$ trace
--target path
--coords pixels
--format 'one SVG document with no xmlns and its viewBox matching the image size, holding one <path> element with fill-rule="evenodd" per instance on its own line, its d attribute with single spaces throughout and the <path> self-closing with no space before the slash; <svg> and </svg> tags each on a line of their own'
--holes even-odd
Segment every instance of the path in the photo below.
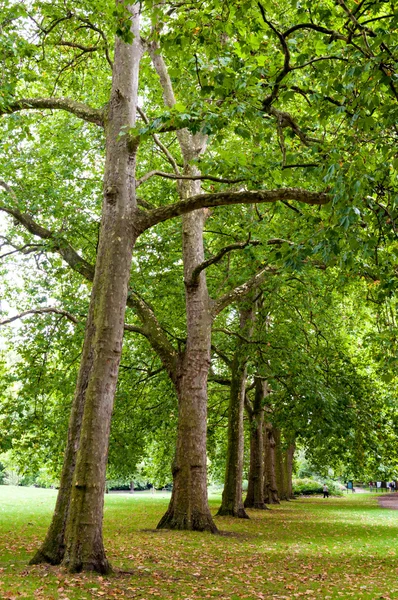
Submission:
<svg viewBox="0 0 398 600">
<path fill-rule="evenodd" d="M 398 510 L 398 493 L 389 493 L 378 497 L 378 502 L 380 506 L 380 507 L 385 508 Z"/>
</svg>

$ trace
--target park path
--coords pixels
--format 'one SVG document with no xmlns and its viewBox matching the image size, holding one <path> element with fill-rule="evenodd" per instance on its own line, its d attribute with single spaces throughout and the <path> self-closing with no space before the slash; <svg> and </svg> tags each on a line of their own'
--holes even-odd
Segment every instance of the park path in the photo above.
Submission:
<svg viewBox="0 0 398 600">
<path fill-rule="evenodd" d="M 378 497 L 378 502 L 380 506 L 380 507 L 385 508 L 398 510 L 398 493 L 389 493 L 391 494 L 387 494 Z"/>
</svg>

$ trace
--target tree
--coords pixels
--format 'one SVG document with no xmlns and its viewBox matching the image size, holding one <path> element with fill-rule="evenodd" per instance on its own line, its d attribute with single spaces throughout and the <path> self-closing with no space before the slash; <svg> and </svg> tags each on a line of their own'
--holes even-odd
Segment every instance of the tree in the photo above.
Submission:
<svg viewBox="0 0 398 600">
<path fill-rule="evenodd" d="M 98 425 L 97 418 L 88 418 L 89 412 L 95 409 L 95 414 L 106 415 L 100 441 L 96 446 L 101 458 L 101 471 L 94 475 L 95 485 L 91 491 L 99 507 L 97 522 L 90 535 L 92 540 L 83 552 L 89 555 L 88 546 L 98 546 L 98 560 L 92 564 L 93 568 L 106 570 L 107 566 L 100 543 L 101 499 L 109 424 L 123 335 L 125 302 L 134 308 L 142 321 L 142 325 L 133 329 L 147 337 L 161 358 L 166 369 L 180 393 L 180 441 L 187 430 L 187 439 L 192 439 L 196 450 L 184 465 L 184 441 L 178 447 L 175 475 L 182 483 L 176 481 L 172 504 L 164 522 L 174 527 L 193 527 L 214 529 L 209 516 L 205 495 L 205 464 L 204 459 L 205 437 L 206 393 L 205 388 L 208 368 L 211 318 L 204 271 L 203 239 L 202 232 L 204 221 L 203 208 L 215 206 L 296 200 L 305 203 L 319 205 L 326 204 L 330 198 L 327 193 L 289 187 L 289 183 L 296 179 L 302 183 L 309 181 L 312 189 L 322 189 L 324 184 L 319 182 L 324 175 L 329 185 L 336 184 L 336 199 L 342 198 L 347 191 L 355 188 L 352 162 L 347 161 L 347 183 L 342 184 L 341 173 L 337 167 L 331 145 L 340 138 L 333 128 L 336 108 L 351 112 L 351 103 L 357 106 L 355 92 L 347 93 L 348 100 L 325 100 L 334 110 L 327 112 L 325 142 L 320 143 L 318 138 L 311 135 L 308 128 L 325 97 L 324 92 L 305 112 L 302 124 L 298 125 L 292 115 L 275 107 L 276 102 L 286 102 L 285 109 L 295 105 L 291 96 L 284 99 L 286 78 L 295 71 L 293 79 L 298 76 L 298 72 L 310 65 L 316 70 L 318 87 L 322 88 L 325 72 L 328 76 L 328 85 L 337 72 L 336 62 L 356 64 L 358 60 L 358 51 L 364 66 L 382 73 L 383 92 L 394 93 L 395 88 L 388 75 L 388 66 L 383 58 L 392 50 L 380 42 L 378 34 L 358 22 L 358 18 L 343 5 L 342 15 L 339 8 L 323 16 L 321 9 L 316 11 L 317 20 L 325 18 L 328 26 L 300 22 L 283 33 L 269 20 L 263 8 L 243 5 L 235 9 L 236 30 L 228 28 L 224 12 L 219 15 L 220 7 L 209 3 L 202 11 L 194 12 L 202 34 L 197 38 L 191 22 L 185 18 L 191 9 L 184 6 L 167 14 L 168 7 L 148 7 L 148 22 L 154 23 L 148 34 L 144 45 L 149 51 L 162 81 L 167 105 L 173 109 L 156 115 L 152 122 L 144 116 L 145 126 L 139 129 L 135 128 L 134 114 L 136 102 L 131 96 L 127 102 L 129 114 L 124 114 L 117 97 L 122 88 L 119 81 L 121 54 L 132 60 L 135 51 L 135 95 L 138 100 L 138 56 L 144 48 L 138 42 L 138 33 L 132 41 L 129 32 L 129 19 L 121 5 L 117 5 L 116 15 L 110 15 L 109 9 L 98 2 L 98 18 L 104 21 L 103 27 L 95 25 L 93 5 L 81 7 L 73 12 L 62 6 L 37 5 L 33 22 L 41 33 L 44 46 L 53 38 L 58 47 L 63 46 L 75 52 L 71 63 L 75 68 L 72 74 L 90 72 L 87 66 L 88 57 L 100 50 L 104 52 L 104 62 L 108 67 L 112 62 L 110 55 L 110 47 L 106 33 L 115 29 L 113 24 L 117 23 L 118 35 L 115 45 L 116 49 L 112 78 L 112 96 L 104 99 L 104 108 L 96 109 L 89 107 L 90 91 L 87 87 L 82 93 L 73 77 L 63 82 L 61 88 L 68 93 L 78 94 L 79 100 L 51 95 L 51 86 L 44 83 L 29 82 L 27 66 L 34 54 L 38 52 L 38 47 L 23 38 L 17 26 L 30 16 L 22 5 L 8 7 L 12 18 L 4 22 L 8 32 L 7 42 L 11 45 L 15 42 L 21 46 L 25 54 L 22 58 L 25 88 L 21 90 L 17 84 L 14 53 L 6 53 L 9 84 L 2 109 L 7 123 L 12 122 L 12 117 L 21 111 L 61 109 L 104 129 L 107 148 L 107 160 L 105 172 L 104 205 L 99 247 L 94 274 L 92 263 L 80 254 L 62 231 L 62 225 L 54 229 L 49 222 L 46 227 L 33 217 L 29 209 L 18 197 L 15 186 L 6 181 L 2 182 L 6 200 L 1 206 L 1 210 L 7 213 L 25 227 L 27 231 L 45 241 L 47 251 L 57 251 L 69 265 L 90 281 L 94 280 L 80 379 L 77 390 L 87 387 L 86 398 L 92 393 L 91 378 L 98 366 L 100 372 L 98 384 L 102 379 L 104 386 L 98 385 L 94 376 L 97 393 L 92 396 L 94 407 L 84 398 L 77 408 L 79 393 L 76 393 L 76 406 L 73 414 L 76 418 L 71 421 L 70 447 L 78 448 L 74 440 L 80 438 L 79 432 L 81 419 L 86 430 L 81 439 L 92 439 L 88 422 Z M 133 290 L 127 291 L 130 269 L 131 252 L 136 238 L 150 228 L 170 218 L 188 214 L 194 210 L 193 216 L 184 216 L 184 244 L 186 291 L 188 322 L 188 339 L 185 351 L 178 354 L 160 328 L 154 312 Z M 272 134 L 275 143 L 280 145 L 282 157 L 282 169 L 278 170 L 277 177 L 262 175 L 266 161 L 258 161 L 256 174 L 261 181 L 262 188 L 255 189 L 257 181 L 250 180 L 243 190 L 226 190 L 222 186 L 232 182 L 231 178 L 201 175 L 197 163 L 201 151 L 206 143 L 205 136 L 211 133 L 215 134 L 225 128 L 232 142 L 231 147 L 237 146 L 236 135 L 251 140 L 251 134 L 238 128 L 242 112 L 246 115 L 251 127 L 257 127 L 264 123 L 264 115 L 275 120 L 277 126 L 272 125 Z M 180 182 L 180 200 L 171 204 L 162 203 L 155 208 L 151 208 L 146 200 L 140 199 L 141 209 L 134 205 L 135 192 L 134 175 L 135 156 L 140 142 L 153 133 L 153 140 L 172 164 L 174 172 L 165 175 Z M 190 75 L 185 86 L 180 72 L 177 80 L 179 93 L 190 92 L 195 89 L 205 95 L 210 94 L 210 103 L 205 96 L 200 106 L 184 112 L 185 107 L 173 102 L 164 65 L 158 50 L 159 44 L 169 49 L 178 38 L 182 44 L 192 43 L 192 49 L 199 49 L 195 61 L 188 61 Z M 294 31 L 299 31 L 300 40 L 309 31 L 331 36 L 337 54 L 318 56 L 316 36 L 304 40 L 304 44 L 309 43 L 305 51 L 313 57 L 303 63 L 301 59 L 293 66 L 287 40 Z M 78 499 L 88 498 L 87 494 L 75 486 L 73 507 L 68 536 L 71 541 L 68 547 L 67 557 L 71 569 L 83 567 L 90 568 L 90 564 L 80 560 L 80 541 L 76 533 L 81 512 L 86 509 L 78 507 Z M 261 63 L 265 64 L 262 58 L 259 62 L 259 38 L 264 35 L 264 26 L 270 28 L 274 37 L 266 52 L 266 56 L 274 56 L 276 43 L 281 47 L 283 64 L 276 69 L 276 74 L 263 72 Z M 286 161 L 287 148 L 298 155 L 310 158 L 312 154 L 327 157 L 312 175 L 297 175 L 284 167 L 292 167 Z M 158 134 L 177 129 L 185 171 L 181 174 L 175 171 L 180 167 L 167 148 L 159 141 Z M 200 493 L 200 507 L 194 510 L 201 516 L 193 522 L 189 517 L 189 507 L 195 504 L 193 488 L 187 481 L 188 474 L 195 470 L 197 457 L 200 468 L 194 480 Z M 198 434 L 195 442 L 185 418 L 186 411 L 191 408 L 192 397 L 197 397 L 197 411 Z M 215 192 L 200 194 L 194 182 L 207 178 L 221 185 Z M 243 287 L 220 298 L 212 312 L 216 314 L 228 303 L 248 289 Z M 255 23 L 254 34 L 249 43 L 243 42 L 240 30 L 243 14 L 249 25 Z M 54 63 L 50 60 L 55 56 L 53 46 L 46 65 L 54 75 L 53 82 L 60 87 L 60 75 L 65 75 L 63 70 L 55 75 Z M 115 308 L 113 315 L 118 321 L 110 332 L 107 312 L 110 295 Z M 350 206 L 345 215 L 346 205 L 342 206 L 344 223 L 351 223 L 359 216 Z M 316 98 L 316 94 L 300 87 L 300 91 L 290 89 L 294 96 L 300 95 L 305 107 L 307 95 Z M 221 53 L 226 59 L 226 68 L 214 69 L 214 57 Z M 81 452 L 78 462 L 76 483 L 81 483 L 83 453 L 83 445 L 80 444 Z M 255 112 L 242 100 L 246 96 L 252 101 L 261 103 L 263 109 Z M 361 82 L 362 73 L 353 72 L 352 81 L 348 67 L 346 73 L 348 84 Z M 377 60 L 369 54 L 367 36 L 374 37 L 374 52 L 378 51 Z M 368 116 L 366 103 L 359 109 L 361 124 L 365 127 Z M 293 8 L 286 16 L 274 15 L 282 20 L 296 18 L 301 13 Z M 335 21 L 339 29 L 344 29 L 347 21 L 351 32 L 347 35 L 331 27 L 329 21 Z M 377 6 L 374 10 L 375 18 L 385 20 L 384 8 Z M 355 34 L 359 29 L 364 33 L 360 48 L 353 40 Z M 69 478 L 73 475 L 73 451 L 70 460 L 66 461 Z M 76 32 L 69 27 L 76 19 L 85 26 Z M 216 35 L 209 36 L 208 21 L 211 17 Z M 148 83 L 147 96 L 151 98 L 156 97 L 157 93 Z M 118 213 L 119 193 L 122 204 L 127 212 L 123 215 Z M 84 451 L 93 459 L 91 445 L 85 442 Z M 111 167 L 111 158 L 116 161 L 119 151 L 121 159 L 117 164 L 118 170 Z M 199 67 L 200 59 L 210 58 L 207 67 Z M 361 148 L 363 153 L 368 153 L 370 145 L 367 141 Z M 270 181 L 276 183 L 276 189 L 264 189 Z M 69 504 L 66 500 L 62 518 L 63 524 Z M 378 110 L 381 115 L 386 104 L 383 99 Z M 116 281 L 119 272 L 120 277 L 114 289 L 109 277 Z M 111 358 L 101 355 L 102 350 L 108 353 L 112 347 Z M 124 260 L 116 259 L 121 256 L 119 244 L 123 246 Z M 103 358 L 110 369 L 104 369 L 100 364 Z M 238 35 L 239 44 L 234 48 L 232 41 Z M 372 188 L 373 183 L 368 183 L 366 190 L 361 189 L 361 194 Z M 216 75 L 223 82 L 222 86 L 212 85 L 217 82 Z M 229 159 L 224 166 L 227 170 L 234 161 Z M 36 196 L 40 204 L 43 195 L 41 190 Z M 93 36 L 98 37 L 99 45 L 93 45 Z M 288 144 L 285 130 L 292 133 Z M 193 393 L 196 376 L 200 382 Z M 162 32 L 161 25 L 163 20 L 168 24 Z M 323 126 L 322 121 L 315 125 L 319 131 Z M 228 95 L 230 89 L 228 81 L 233 81 L 229 100 Z M 110 285 L 108 298 L 105 280 Z M 68 35 L 73 35 L 73 41 L 65 40 Z M 295 143 L 299 139 L 299 150 L 295 150 Z M 269 160 L 272 149 L 264 156 Z M 386 153 L 390 157 L 391 148 L 387 148 Z M 97 345 L 101 352 L 92 351 Z M 250 77 L 251 70 L 255 73 L 255 78 Z M 90 499 L 89 504 L 94 507 L 94 500 Z M 239 87 L 237 82 L 248 82 Z M 264 99 L 264 88 L 269 92 Z M 111 179 L 117 176 L 121 177 L 118 181 Z M 91 364 L 92 358 L 100 362 Z M 323 239 L 322 248 L 328 245 Z M 385 120 L 381 126 L 386 131 Z M 124 173 L 118 168 L 123 164 Z M 369 84 L 366 91 L 374 88 Z M 189 127 L 189 132 L 184 130 L 185 125 Z M 388 24 L 393 19 L 388 15 Z M 65 489 L 71 489 L 68 482 Z M 56 546 L 62 548 L 62 541 Z M 244 154 L 241 149 L 237 156 Z M 95 77 L 91 71 L 91 81 Z M 40 95 L 43 91 L 50 95 Z M 215 110 L 207 110 L 210 105 Z M 322 52 L 325 44 L 321 42 Z M 200 318 L 205 326 L 201 327 Z M 31 95 L 22 95 L 26 91 Z M 212 36 L 216 43 L 210 41 Z M 307 164 L 305 168 L 313 169 Z M 84 65 L 79 72 L 80 64 Z M 204 81 L 210 85 L 202 85 Z M 221 171 L 222 159 L 219 163 Z"/>
</svg>

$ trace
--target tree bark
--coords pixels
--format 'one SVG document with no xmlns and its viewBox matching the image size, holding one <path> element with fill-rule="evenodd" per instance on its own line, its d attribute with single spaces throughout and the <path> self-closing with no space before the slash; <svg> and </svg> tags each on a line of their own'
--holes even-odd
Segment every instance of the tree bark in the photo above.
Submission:
<svg viewBox="0 0 398 600">
<path fill-rule="evenodd" d="M 247 494 L 244 504 L 244 508 L 267 509 L 266 505 L 264 501 L 264 419 L 264 398 L 268 391 L 266 382 L 257 376 L 255 379 L 255 394 L 252 406 L 247 406 L 250 423 L 250 463 Z"/>
<path fill-rule="evenodd" d="M 212 322 L 205 275 L 203 271 L 195 283 L 191 284 L 192 272 L 204 260 L 203 233 L 205 214 L 202 210 L 184 216 L 182 226 L 183 236 L 184 275 L 186 290 L 187 331 L 187 341 L 186 348 L 180 358 L 178 379 L 176 387 L 179 407 L 176 452 L 173 467 L 173 490 L 170 504 L 167 511 L 159 523 L 157 528 L 182 529 L 217 532 L 208 506 L 207 485 L 206 445 L 207 433 L 207 380 L 210 363 L 211 331 Z M 185 184 L 180 185 L 182 195 L 188 188 L 198 183 Z"/>
<path fill-rule="evenodd" d="M 266 504 L 278 504 L 280 503 L 276 478 L 275 459 L 275 442 L 272 425 L 271 423 L 266 423 L 264 435 L 264 500 Z"/>
<path fill-rule="evenodd" d="M 110 424 L 122 346 L 127 291 L 130 274 L 132 251 L 138 232 L 134 225 L 137 210 L 134 185 L 136 149 L 126 136 L 120 136 L 123 127 L 134 127 L 138 90 L 138 71 L 141 54 L 138 9 L 132 9 L 132 30 L 135 37 L 132 44 L 127 44 L 117 37 L 116 44 L 111 97 L 106 127 L 107 140 L 104 182 L 104 198 L 99 245 L 82 358 L 71 417 L 59 496 L 54 517 L 45 541 L 35 558 L 55 563 L 62 561 L 70 571 L 93 570 L 104 574 L 110 570 L 102 542 L 102 524 L 106 469 Z"/>
<path fill-rule="evenodd" d="M 280 500 L 288 500 L 286 476 L 285 461 L 285 453 L 282 448 L 281 436 L 281 432 L 279 428 L 273 428 L 273 433 L 275 441 L 275 464 L 276 482 L 278 491 L 278 495 Z"/>
<path fill-rule="evenodd" d="M 228 416 L 228 439 L 225 476 L 222 502 L 217 514 L 221 516 L 231 516 L 241 518 L 249 518 L 243 506 L 242 493 L 243 462 L 244 450 L 244 437 L 243 422 L 245 393 L 247 374 L 247 345 L 244 341 L 240 340 L 234 355 L 231 367 L 231 375 L 230 398 Z M 251 295 L 240 310 L 240 331 L 244 337 L 250 338 L 252 334 L 255 310 L 253 295 Z"/>
<path fill-rule="evenodd" d="M 158 528 L 182 529 L 217 532 L 208 504 L 207 487 L 207 461 L 206 452 L 207 430 L 207 381 L 210 361 L 212 316 L 205 272 L 201 271 L 198 277 L 193 277 L 196 268 L 204 262 L 203 230 L 206 217 L 205 208 L 182 215 L 182 242 L 187 322 L 187 339 L 185 351 L 180 354 L 178 362 L 178 374 L 175 383 L 179 407 L 176 452 L 172 468 L 173 476 L 173 490 L 171 500 L 167 511 L 158 524 Z M 176 132 L 184 162 L 184 175 L 197 177 L 201 174 L 193 162 L 205 151 L 207 138 L 201 134 L 193 135 L 184 129 Z M 176 102 L 172 85 L 165 62 L 160 54 L 158 45 L 154 43 L 148 48 L 162 88 L 165 104 L 171 108 Z M 191 196 L 201 194 L 201 180 L 182 180 L 177 182 L 180 199 L 184 201 Z"/>
<path fill-rule="evenodd" d="M 295 445 L 293 441 L 288 447 L 286 451 L 286 457 L 285 461 L 286 467 L 287 497 L 292 499 L 294 498 L 293 489 L 292 479 L 293 469 L 293 464 L 295 449 Z"/>
</svg>

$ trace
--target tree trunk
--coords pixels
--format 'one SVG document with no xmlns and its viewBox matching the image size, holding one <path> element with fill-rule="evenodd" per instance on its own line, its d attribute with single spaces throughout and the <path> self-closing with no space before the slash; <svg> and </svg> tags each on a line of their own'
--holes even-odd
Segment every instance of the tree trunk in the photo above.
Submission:
<svg viewBox="0 0 398 600">
<path fill-rule="evenodd" d="M 157 528 L 180 529 L 217 532 L 208 506 L 206 441 L 207 437 L 207 380 L 210 363 L 211 331 L 212 322 L 205 273 L 201 272 L 198 278 L 192 279 L 194 269 L 204 261 L 203 231 L 206 215 L 203 209 L 183 216 L 182 225 L 184 272 L 186 295 L 187 327 L 187 342 L 185 350 L 180 357 L 178 378 L 176 385 L 179 407 L 176 452 L 172 469 L 173 475 L 173 490 L 170 504 L 167 511 L 159 523 Z M 180 195 L 184 198 L 200 191 L 200 181 L 179 184 Z M 186 164 L 186 173 L 197 173 L 196 169 Z"/>
<path fill-rule="evenodd" d="M 63 560 L 65 548 L 65 530 L 71 495 L 73 478 L 76 462 L 77 451 L 79 446 L 80 435 L 84 404 L 84 392 L 87 386 L 88 377 L 91 370 L 93 357 L 92 346 L 92 337 L 94 329 L 87 330 L 82 356 L 82 364 L 86 365 L 85 369 L 80 370 L 69 422 L 68 436 L 56 505 L 50 526 L 42 545 L 30 561 L 30 564 L 49 563 L 53 565 L 60 564 Z"/>
<path fill-rule="evenodd" d="M 278 494 L 280 500 L 288 500 L 287 490 L 286 473 L 284 461 L 285 457 L 285 454 L 282 448 L 281 437 L 281 433 L 279 428 L 273 428 L 273 433 L 275 441 L 275 467 L 276 479 Z"/>
<path fill-rule="evenodd" d="M 241 518 L 249 518 L 243 506 L 242 493 L 243 464 L 244 452 L 244 433 L 243 422 L 245 393 L 247 374 L 247 345 L 244 341 L 240 340 L 234 355 L 231 368 L 231 376 L 230 397 L 228 417 L 228 438 L 225 479 L 221 505 L 217 514 L 221 516 L 231 516 Z M 251 293 L 247 300 L 240 310 L 240 332 L 245 338 L 250 338 L 252 334 L 255 311 L 255 302 Z"/>
<path fill-rule="evenodd" d="M 288 447 L 286 451 L 286 457 L 285 461 L 286 467 L 287 494 L 288 498 L 294 498 L 293 489 L 292 479 L 293 469 L 293 462 L 295 450 L 295 445 L 293 441 Z"/>
<path fill-rule="evenodd" d="M 272 423 L 268 423 L 265 425 L 264 444 L 264 500 L 266 504 L 278 504 L 280 503 L 276 478 L 275 457 L 275 440 L 273 434 Z"/>
<path fill-rule="evenodd" d="M 245 508 L 267 509 L 266 505 L 264 501 L 264 441 L 263 437 L 264 427 L 264 397 L 267 392 L 267 383 L 259 377 L 255 377 L 255 394 L 252 407 L 248 412 L 250 423 L 250 463 L 247 494 L 244 504 Z"/>
<path fill-rule="evenodd" d="M 64 563 L 70 571 L 93 570 L 104 574 L 110 570 L 102 543 L 102 524 L 106 469 L 110 424 L 122 346 L 127 291 L 130 274 L 132 250 L 138 233 L 133 226 L 136 214 L 135 187 L 135 161 L 136 147 L 130 143 L 127 136 L 120 136 L 123 127 L 134 127 L 138 85 L 138 70 L 141 53 L 139 34 L 139 17 L 137 8 L 133 15 L 133 32 L 135 36 L 133 44 L 126 44 L 120 38 L 116 40 L 111 98 L 106 128 L 107 144 L 104 183 L 104 198 L 99 245 L 82 357 L 72 413 L 59 497 L 54 518 L 42 549 L 38 553 L 44 559 L 58 563 L 64 554 Z"/>
</svg>

